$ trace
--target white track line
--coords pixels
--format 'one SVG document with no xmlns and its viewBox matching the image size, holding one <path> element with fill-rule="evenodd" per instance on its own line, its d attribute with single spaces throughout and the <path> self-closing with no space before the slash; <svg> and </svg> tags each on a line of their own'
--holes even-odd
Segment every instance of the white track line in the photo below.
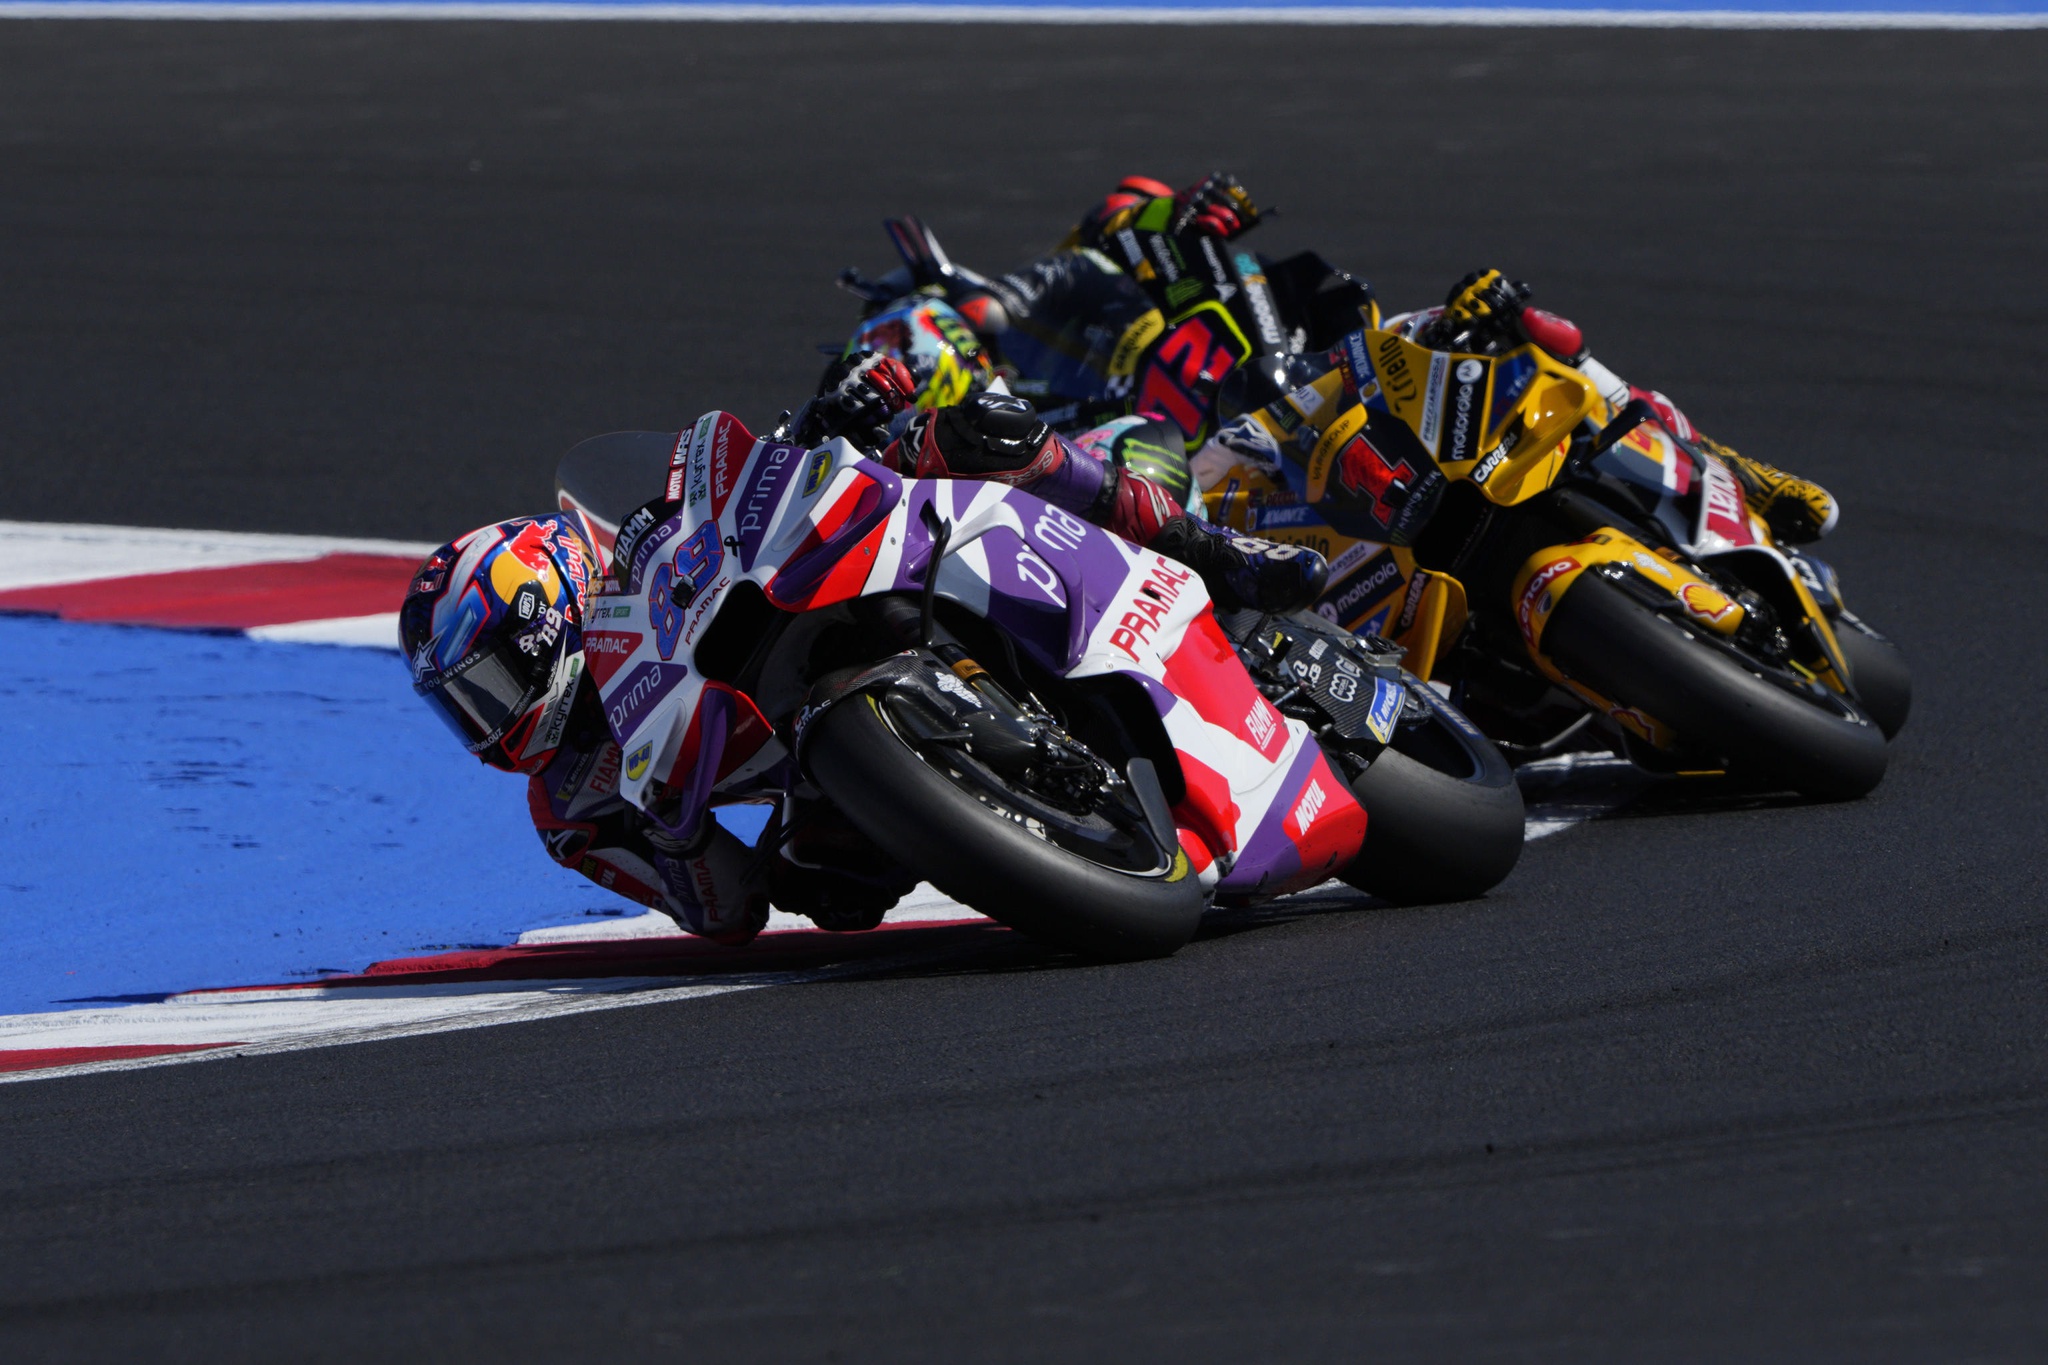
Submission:
<svg viewBox="0 0 2048 1365">
<path fill-rule="evenodd" d="M 1505 27 L 1601 27 L 1761 30 L 2022 30 L 2048 27 L 2048 13 L 1697 10 L 1327 6 L 1188 8 L 909 4 L 801 4 L 425 3 L 409 0 L 365 0 L 361 3 L 137 3 L 132 0 L 0 0 L 0 19 L 317 20 L 448 20 L 984 24 L 1416 26 Z"/>
<path fill-rule="evenodd" d="M 238 567 L 246 564 L 310 561 L 331 553 L 384 554 L 423 558 L 436 546 L 405 541 L 79 524 L 0 521 L 0 590 L 50 586 L 183 570 Z"/>
</svg>

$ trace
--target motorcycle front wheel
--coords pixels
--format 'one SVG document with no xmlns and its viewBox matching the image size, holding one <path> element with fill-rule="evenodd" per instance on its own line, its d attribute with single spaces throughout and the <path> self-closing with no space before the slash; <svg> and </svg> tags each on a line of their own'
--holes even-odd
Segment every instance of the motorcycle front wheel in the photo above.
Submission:
<svg viewBox="0 0 2048 1365">
<path fill-rule="evenodd" d="M 1862 707 L 1878 725 L 1889 741 L 1902 729 L 1910 711 L 1912 698 L 1911 671 L 1899 647 L 1859 621 L 1852 621 L 1845 616 L 1834 623 L 1835 633 L 1850 669 L 1849 681 Z"/>
<path fill-rule="evenodd" d="M 1034 939 L 1099 959 L 1122 961 L 1169 956 L 1190 940 L 1207 905 L 1207 895 L 1178 846 L 1159 852 L 1157 867 L 1136 871 L 1105 865 L 1052 841 L 1021 800 L 1012 810 L 989 787 L 949 760 L 943 745 L 918 746 L 890 722 L 875 694 L 861 693 L 835 705 L 817 720 L 806 751 L 808 770 L 823 792 L 859 830 L 896 861 L 957 900 Z"/>
<path fill-rule="evenodd" d="M 1359 857 L 1340 875 L 1345 882 L 1395 904 L 1425 904 L 1474 899 L 1506 878 L 1518 860 L 1524 840 L 1525 810 L 1511 767 L 1488 739 L 1448 716 L 1449 708 L 1420 684 L 1410 684 L 1412 704 L 1426 714 L 1403 718 L 1389 746 L 1349 785 L 1368 815 L 1366 841 Z"/>
<path fill-rule="evenodd" d="M 1759 776 L 1819 800 L 1851 800 L 1865 795 L 1882 780 L 1888 759 L 1884 733 L 1860 709 L 1835 695 L 1796 691 L 1768 673 L 1769 665 L 1736 657 L 1730 650 L 1700 637 L 1680 622 L 1641 603 L 1590 572 L 1573 583 L 1555 609 L 1541 637 L 1544 650 L 1569 675 L 1596 692 L 1644 712 L 1668 726 L 1689 746 L 1718 752 L 1734 771 Z"/>
</svg>

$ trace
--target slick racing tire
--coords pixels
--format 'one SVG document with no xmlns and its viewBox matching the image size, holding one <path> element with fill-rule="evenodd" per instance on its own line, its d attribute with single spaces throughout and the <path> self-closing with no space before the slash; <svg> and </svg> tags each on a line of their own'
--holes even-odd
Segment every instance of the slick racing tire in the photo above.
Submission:
<svg viewBox="0 0 2048 1365">
<path fill-rule="evenodd" d="M 1835 633 L 1850 668 L 1849 682 L 1860 705 L 1890 741 L 1902 729 L 1911 709 L 1912 689 L 1910 669 L 1902 652 L 1890 641 L 1847 615 L 1833 622 Z"/>
<path fill-rule="evenodd" d="M 1848 702 L 1810 699 L 1768 679 L 1761 663 L 1750 665 L 1590 573 L 1573 583 L 1555 609 L 1542 637 L 1544 651 L 1572 677 L 1595 691 L 1657 718 L 1689 745 L 1717 752 L 1734 771 L 1765 778 L 1817 800 L 1849 800 L 1868 794 L 1883 777 L 1888 756 L 1882 730 Z"/>
<path fill-rule="evenodd" d="M 887 854 L 952 897 L 1034 939 L 1095 958 L 1122 961 L 1169 956 L 1191 939 L 1206 907 L 1207 895 L 1176 844 L 1165 872 L 1141 876 L 1095 863 L 1048 841 L 972 794 L 928 763 L 885 720 L 873 695 L 861 693 L 835 705 L 815 721 L 806 749 L 809 773 L 848 820 Z"/>
<path fill-rule="evenodd" d="M 1349 785 L 1368 814 L 1366 839 L 1360 856 L 1340 875 L 1348 883 L 1394 904 L 1423 904 L 1467 900 L 1481 896 L 1505 878 L 1518 861 L 1524 840 L 1525 808 L 1511 768 L 1493 744 L 1458 718 L 1427 687 L 1411 686 L 1411 693 L 1429 708 L 1426 718 L 1399 726 L 1392 743 Z"/>
</svg>

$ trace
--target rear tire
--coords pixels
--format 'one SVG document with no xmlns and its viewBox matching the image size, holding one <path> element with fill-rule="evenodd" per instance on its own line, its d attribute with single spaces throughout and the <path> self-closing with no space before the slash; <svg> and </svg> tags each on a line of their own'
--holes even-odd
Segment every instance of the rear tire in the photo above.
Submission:
<svg viewBox="0 0 2048 1365">
<path fill-rule="evenodd" d="M 1018 822 L 992 809 L 924 761 L 888 724 L 871 694 L 848 697 L 817 719 L 805 749 L 811 776 L 851 823 L 890 856 L 952 897 L 1034 939 L 1100 959 L 1123 961 L 1168 956 L 1190 940 L 1207 905 L 1206 893 L 1177 846 L 1170 871 L 1145 877 L 1096 864 L 1040 838 Z"/>
<path fill-rule="evenodd" d="M 1718 752 L 1736 771 L 1765 777 L 1815 799 L 1846 800 L 1866 795 L 1883 777 L 1888 757 L 1882 730 L 1847 702 L 1841 715 L 1772 682 L 1717 647 L 1700 640 L 1682 625 L 1625 595 L 1623 590 L 1592 574 L 1583 574 L 1566 591 L 1544 631 L 1543 648 L 1568 674 L 1596 692 L 1643 711 L 1670 727 L 1684 743 Z"/>
<path fill-rule="evenodd" d="M 1366 840 L 1360 856 L 1341 874 L 1345 882 L 1395 904 L 1424 904 L 1474 899 L 1506 878 L 1518 860 L 1524 840 L 1526 811 L 1511 768 L 1489 741 L 1460 729 L 1436 711 L 1424 725 L 1398 731 L 1394 742 L 1350 786 L 1368 814 Z"/>
<path fill-rule="evenodd" d="M 1909 716 L 1912 698 L 1911 672 L 1903 654 L 1894 643 L 1846 616 L 1834 622 L 1835 633 L 1850 668 L 1850 683 L 1859 704 L 1889 740 L 1896 736 Z"/>
</svg>

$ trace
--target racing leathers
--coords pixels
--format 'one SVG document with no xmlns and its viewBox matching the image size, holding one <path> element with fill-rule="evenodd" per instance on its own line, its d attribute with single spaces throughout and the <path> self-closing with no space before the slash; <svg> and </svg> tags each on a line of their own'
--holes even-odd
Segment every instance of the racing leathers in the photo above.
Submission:
<svg viewBox="0 0 2048 1365">
<path fill-rule="evenodd" d="M 727 944 L 745 944 L 764 927 L 771 902 L 833 930 L 871 929 L 911 884 L 824 803 L 786 802 L 770 821 L 755 852 L 711 817 L 687 841 L 675 840 L 618 794 L 622 755 L 606 724 L 588 671 L 580 682 L 562 745 L 529 785 L 530 813 L 551 857 L 619 895 L 665 912 L 688 931 Z M 997 480 L 1032 493 L 1088 521 L 1189 564 L 1223 604 L 1277 609 L 1302 604 L 1320 590 L 1325 566 L 1315 553 L 1211 528 L 1196 521 L 1152 482 L 1093 455 L 1051 432 L 1024 400 L 990 392 L 959 406 L 923 413 L 876 457 L 906 476 Z M 865 449 L 882 448 L 888 421 L 908 404 L 914 382 L 895 359 L 868 353 L 849 356 L 829 370 L 818 394 L 792 422 L 792 436 L 809 444 L 843 434 Z"/>
</svg>

